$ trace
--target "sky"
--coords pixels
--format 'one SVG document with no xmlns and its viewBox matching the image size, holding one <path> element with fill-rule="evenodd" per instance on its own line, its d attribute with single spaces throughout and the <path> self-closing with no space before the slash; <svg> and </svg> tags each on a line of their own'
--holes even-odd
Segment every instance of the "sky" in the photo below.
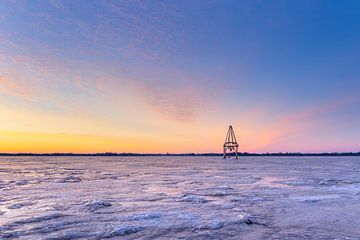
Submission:
<svg viewBox="0 0 360 240">
<path fill-rule="evenodd" d="M 235 0 L 202 0 L 86 1 L 80 0 L 18 1 L 2 0 L 0 4 L 0 152 L 36 152 L 40 153 L 59 152 L 131 152 L 156 153 L 221 152 L 228 126 L 233 126 L 241 152 L 315 152 L 360 151 L 360 1 L 304 0 L 285 1 Z"/>
</svg>

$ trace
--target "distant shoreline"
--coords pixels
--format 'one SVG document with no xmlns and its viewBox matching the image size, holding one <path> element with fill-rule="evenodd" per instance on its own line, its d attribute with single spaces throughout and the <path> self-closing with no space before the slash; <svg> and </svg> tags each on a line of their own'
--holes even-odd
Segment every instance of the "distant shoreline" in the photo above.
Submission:
<svg viewBox="0 0 360 240">
<path fill-rule="evenodd" d="M 105 153 L 0 153 L 0 156 L 89 156 L 87 157 L 96 156 L 112 157 L 117 156 L 174 156 L 223 156 L 222 153 L 168 153 L 157 153 L 153 154 L 139 153 L 114 153 L 109 152 Z M 238 154 L 238 156 L 360 156 L 360 152 L 346 152 L 340 153 L 336 152 L 330 153 L 281 153 L 283 152 L 277 153 L 251 153 L 243 152 Z M 234 153 L 229 155 L 235 156 Z"/>
</svg>

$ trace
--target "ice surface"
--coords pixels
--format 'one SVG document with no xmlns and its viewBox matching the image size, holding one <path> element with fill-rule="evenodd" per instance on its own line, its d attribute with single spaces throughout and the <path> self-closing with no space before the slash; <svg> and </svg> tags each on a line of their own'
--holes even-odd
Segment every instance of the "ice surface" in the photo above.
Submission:
<svg viewBox="0 0 360 240">
<path fill-rule="evenodd" d="M 360 239 L 360 157 L 241 157 L 238 161 L 231 159 L 224 160 L 218 157 L 0 157 L 0 239 L 251 239 Z"/>
</svg>

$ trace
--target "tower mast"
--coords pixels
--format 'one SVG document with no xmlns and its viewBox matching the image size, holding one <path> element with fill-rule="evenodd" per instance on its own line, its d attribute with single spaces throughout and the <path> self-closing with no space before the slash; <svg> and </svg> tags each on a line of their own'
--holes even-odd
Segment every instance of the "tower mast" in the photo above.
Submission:
<svg viewBox="0 0 360 240">
<path fill-rule="evenodd" d="M 235 134 L 231 125 L 230 125 L 228 130 L 224 145 L 223 146 L 223 156 L 224 160 L 226 158 L 227 150 L 230 152 L 236 151 L 235 152 L 236 159 L 238 159 L 238 149 L 239 145 L 237 143 L 236 139 Z"/>
</svg>

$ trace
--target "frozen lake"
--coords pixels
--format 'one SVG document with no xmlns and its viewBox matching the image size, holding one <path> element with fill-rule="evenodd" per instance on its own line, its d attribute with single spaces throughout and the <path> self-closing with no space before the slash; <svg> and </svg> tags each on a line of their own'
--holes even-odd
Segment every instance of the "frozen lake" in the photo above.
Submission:
<svg viewBox="0 0 360 240">
<path fill-rule="evenodd" d="M 360 157 L 241 157 L 237 160 L 224 160 L 219 157 L 0 157 L 0 239 L 194 239 L 360 239 Z"/>
</svg>

